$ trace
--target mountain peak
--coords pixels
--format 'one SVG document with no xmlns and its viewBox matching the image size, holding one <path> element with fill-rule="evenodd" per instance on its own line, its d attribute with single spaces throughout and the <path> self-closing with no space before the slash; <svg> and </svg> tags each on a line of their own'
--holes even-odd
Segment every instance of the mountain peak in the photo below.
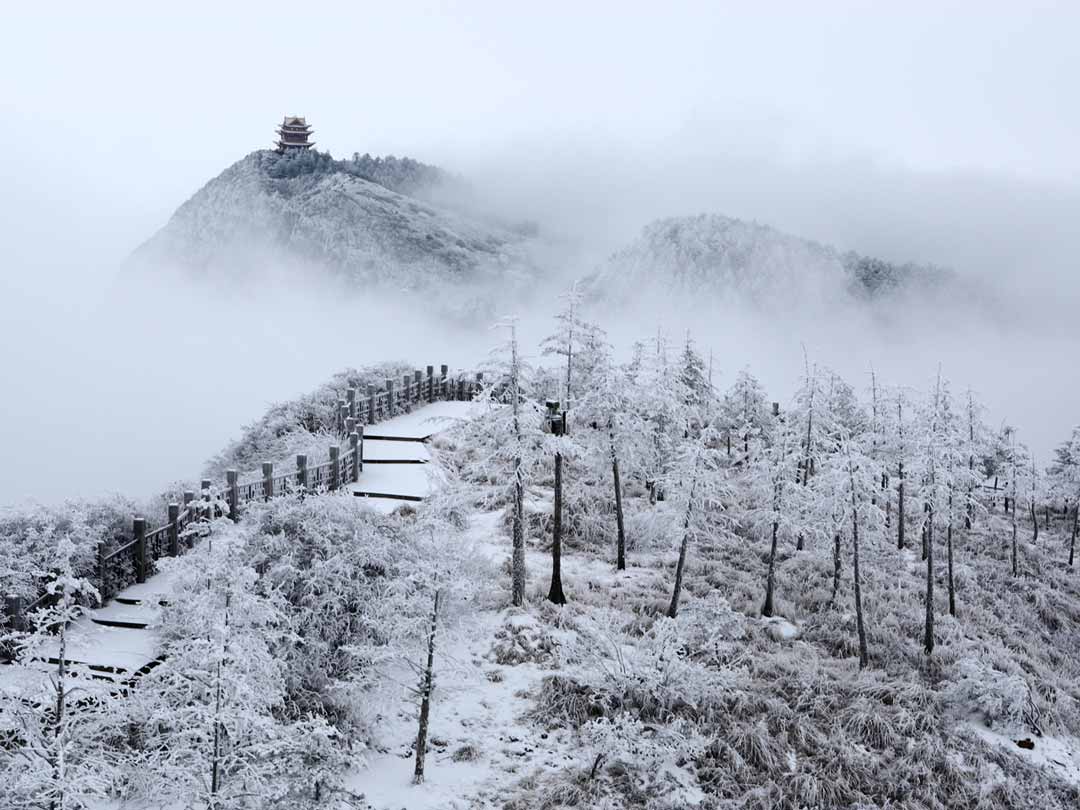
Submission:
<svg viewBox="0 0 1080 810">
<path fill-rule="evenodd" d="M 451 199 L 465 184 L 440 169 L 412 159 L 355 154 L 351 160 L 334 160 L 329 154 L 307 149 L 279 153 L 267 150 L 254 151 L 225 170 L 180 207 L 166 225 L 133 254 L 136 264 L 172 266 L 199 275 L 243 276 L 263 271 L 266 266 L 316 266 L 354 285 L 385 282 L 404 288 L 438 280 L 468 281 L 502 272 L 525 261 L 519 234 L 502 224 L 481 220 L 434 198 Z"/>
<path fill-rule="evenodd" d="M 804 298 L 808 295 L 829 299 L 845 293 L 863 299 L 917 286 L 932 287 L 949 279 L 952 275 L 942 268 L 911 264 L 896 264 L 849 251 L 844 253 L 830 246 L 779 231 L 771 226 L 712 213 L 659 219 L 645 226 L 633 242 L 613 254 L 593 279 L 598 287 L 633 289 L 651 286 L 697 294 L 707 293 L 742 294 L 756 300 Z"/>
</svg>

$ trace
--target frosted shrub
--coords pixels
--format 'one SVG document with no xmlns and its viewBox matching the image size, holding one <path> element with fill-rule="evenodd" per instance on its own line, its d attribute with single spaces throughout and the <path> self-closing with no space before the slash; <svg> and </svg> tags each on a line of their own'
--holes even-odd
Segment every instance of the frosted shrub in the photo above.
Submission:
<svg viewBox="0 0 1080 810">
<path fill-rule="evenodd" d="M 670 512 L 660 509 L 643 509 L 628 513 L 626 520 L 627 542 L 629 549 L 636 551 L 646 551 L 670 547 L 672 540 L 672 516 Z"/>
<path fill-rule="evenodd" d="M 988 726 L 1020 727 L 1025 725 L 1030 706 L 1029 701 L 1031 692 L 1025 680 L 1019 675 L 1002 672 L 979 660 L 972 658 L 964 658 L 957 663 L 959 678 L 951 688 L 951 697 L 972 711 L 978 712 Z"/>
<path fill-rule="evenodd" d="M 715 590 L 710 590 L 703 599 L 689 602 L 680 615 L 679 622 L 682 638 L 690 651 L 708 653 L 718 657 L 721 650 L 731 647 L 733 641 L 744 638 L 747 632 L 747 623 L 744 615 L 733 610 L 728 601 Z"/>
<path fill-rule="evenodd" d="M 702 749 L 701 743 L 692 726 L 684 721 L 658 726 L 647 724 L 627 713 L 622 713 L 614 716 L 597 718 L 586 724 L 583 729 L 583 737 L 599 759 L 622 762 L 646 768 L 654 768 L 666 760 L 699 755 Z"/>
<path fill-rule="evenodd" d="M 6 594 L 17 595 L 33 600 L 43 592 L 44 583 L 56 568 L 56 548 L 61 541 L 69 541 L 71 545 L 71 563 L 76 576 L 92 577 L 96 564 L 96 549 L 101 542 L 109 546 L 116 538 L 130 535 L 132 515 L 138 512 L 138 507 L 128 499 L 114 497 L 97 501 L 69 501 L 56 506 L 29 505 L 16 507 L 0 508 L 0 584 Z"/>
<path fill-rule="evenodd" d="M 350 387 L 358 388 L 358 397 L 365 397 L 367 384 L 382 386 L 386 379 L 401 380 L 402 375 L 413 370 L 406 364 L 397 362 L 380 364 L 359 370 L 350 369 L 339 373 L 309 395 L 272 405 L 261 418 L 243 428 L 240 438 L 233 441 L 220 453 L 208 462 L 204 469 L 204 474 L 215 479 L 224 477 L 225 469 L 256 470 L 262 461 L 292 462 L 295 453 L 325 449 L 324 443 L 336 428 L 338 401 Z"/>
<path fill-rule="evenodd" d="M 665 617 L 657 620 L 648 633 L 632 647 L 621 634 L 614 634 L 603 624 L 590 626 L 583 624 L 579 654 L 588 684 L 609 694 L 609 704 L 631 711 L 645 722 L 666 722 L 679 718 L 700 718 L 710 716 L 718 709 L 727 687 L 726 673 L 705 667 L 689 658 L 687 640 L 680 635 L 678 622 Z"/>
</svg>

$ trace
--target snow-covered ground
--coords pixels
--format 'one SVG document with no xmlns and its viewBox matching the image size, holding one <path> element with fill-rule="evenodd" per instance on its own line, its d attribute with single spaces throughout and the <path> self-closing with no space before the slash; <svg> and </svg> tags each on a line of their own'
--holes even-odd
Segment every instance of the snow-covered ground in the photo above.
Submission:
<svg viewBox="0 0 1080 810">
<path fill-rule="evenodd" d="M 1010 751 L 1013 755 L 1052 772 L 1069 782 L 1080 787 L 1080 739 L 1049 736 L 1035 736 L 1024 730 L 1014 730 L 1012 734 L 991 729 L 977 722 L 970 722 L 967 727 L 979 738 L 991 745 L 998 746 Z M 1025 741 L 1024 747 L 1018 744 Z"/>
<path fill-rule="evenodd" d="M 425 462 L 430 461 L 431 457 L 429 450 L 423 442 L 401 441 L 391 441 L 372 439 L 366 439 L 363 444 L 363 462 L 388 462 L 398 461 L 407 462 Z"/>
<path fill-rule="evenodd" d="M 365 428 L 365 432 L 375 436 L 384 436 L 422 439 L 430 436 L 475 413 L 477 407 L 473 402 L 457 401 L 439 401 L 418 408 L 409 413 L 399 415 L 387 420 L 381 421 Z"/>
</svg>

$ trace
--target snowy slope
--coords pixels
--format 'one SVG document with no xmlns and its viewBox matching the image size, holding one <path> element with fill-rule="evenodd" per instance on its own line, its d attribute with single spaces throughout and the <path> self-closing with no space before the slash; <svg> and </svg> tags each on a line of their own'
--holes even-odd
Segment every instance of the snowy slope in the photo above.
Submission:
<svg viewBox="0 0 1080 810">
<path fill-rule="evenodd" d="M 522 237 L 508 228 L 411 197 L 355 173 L 352 161 L 334 161 L 322 154 L 303 159 L 259 150 L 240 160 L 202 188 L 177 210 L 167 225 L 133 254 L 135 266 L 173 266 L 197 274 L 236 276 L 278 269 L 314 268 L 328 271 L 351 284 L 388 283 L 399 289 L 437 280 L 475 281 L 529 268 Z"/>
<path fill-rule="evenodd" d="M 662 219 L 647 225 L 635 241 L 615 253 L 591 280 L 595 288 L 618 294 L 650 287 L 670 288 L 696 293 L 734 293 L 757 301 L 778 300 L 834 299 L 837 295 L 851 295 L 857 298 L 879 297 L 895 291 L 933 288 L 948 283 L 952 275 L 941 268 L 909 264 L 899 265 L 849 252 L 845 254 L 829 246 L 786 234 L 764 225 L 711 213 L 696 216 Z"/>
</svg>

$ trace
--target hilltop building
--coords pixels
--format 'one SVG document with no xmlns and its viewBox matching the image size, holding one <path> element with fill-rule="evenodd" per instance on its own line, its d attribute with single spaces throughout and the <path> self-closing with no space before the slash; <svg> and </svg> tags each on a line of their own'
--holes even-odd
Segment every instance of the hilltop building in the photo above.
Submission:
<svg viewBox="0 0 1080 810">
<path fill-rule="evenodd" d="M 297 116 L 285 116 L 282 123 L 277 130 L 279 139 L 276 143 L 276 151 L 280 154 L 290 151 L 301 150 L 306 150 L 314 146 L 314 142 L 308 141 L 312 131 L 305 118 Z"/>
</svg>

